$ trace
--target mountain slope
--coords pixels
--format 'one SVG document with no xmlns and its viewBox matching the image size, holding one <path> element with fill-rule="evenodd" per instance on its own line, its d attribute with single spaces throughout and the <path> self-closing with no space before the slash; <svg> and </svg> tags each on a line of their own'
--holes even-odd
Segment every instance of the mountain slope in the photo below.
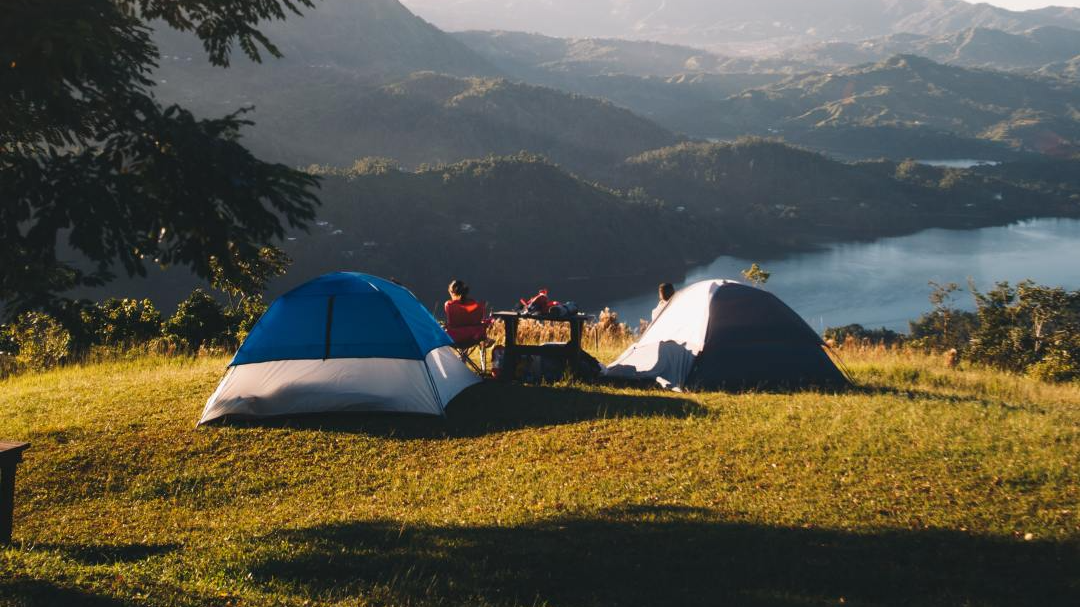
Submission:
<svg viewBox="0 0 1080 607">
<path fill-rule="evenodd" d="M 875 64 L 846 69 L 834 73 L 802 75 L 733 97 L 714 108 L 714 116 L 726 122 L 727 134 L 780 132 L 793 140 L 808 132 L 835 129 L 897 128 L 953 134 L 958 137 L 999 142 L 1018 149 L 1047 153 L 1074 153 L 1080 138 L 1080 88 L 1072 84 L 1005 73 L 941 65 L 924 58 L 902 55 Z"/>
<path fill-rule="evenodd" d="M 1080 28 L 1080 9 L 1056 8 L 1018 12 L 982 4 L 975 5 L 959 0 L 751 0 L 598 0 L 584 3 L 577 0 L 550 0 L 542 3 L 529 0 L 405 0 L 410 7 L 446 30 L 493 29 L 539 32 L 549 35 L 576 37 L 592 36 L 651 40 L 713 49 L 745 49 L 784 48 L 817 41 L 839 40 L 850 41 L 904 32 L 936 36 L 976 26 L 1016 32 L 1047 25 Z"/>
<path fill-rule="evenodd" d="M 1067 61 L 1048 65 L 1039 70 L 1040 75 L 1055 77 L 1076 81 L 1080 81 L 1080 55 L 1079 55 Z"/>
<path fill-rule="evenodd" d="M 284 21 L 269 22 L 262 29 L 285 55 L 280 59 L 267 58 L 262 64 L 253 64 L 239 52 L 234 53 L 234 62 L 226 75 L 243 79 L 277 70 L 324 70 L 375 83 L 396 79 L 416 71 L 431 70 L 462 76 L 498 75 L 497 69 L 457 40 L 413 14 L 397 0 L 319 0 L 313 9 L 305 9 L 303 17 L 292 16 Z M 206 64 L 200 44 L 191 36 L 166 28 L 155 33 L 162 50 L 166 75 L 177 60 L 200 67 Z M 220 70 L 206 69 L 211 75 Z"/>
<path fill-rule="evenodd" d="M 389 157 L 406 166 L 455 162 L 467 158 L 509 154 L 524 150 L 546 155 L 552 160 L 583 174 L 649 149 L 672 144 L 678 138 L 656 124 L 609 103 L 552 89 L 509 82 L 503 79 L 463 78 L 421 71 L 398 82 L 374 88 L 329 70 L 294 75 L 287 82 L 267 77 L 250 83 L 244 90 L 258 100 L 254 114 L 256 124 L 247 135 L 256 150 L 291 164 L 327 164 L 346 167 L 358 158 L 370 156 Z M 202 105 L 201 86 L 198 93 L 189 92 L 184 104 L 209 111 L 213 108 Z"/>
<path fill-rule="evenodd" d="M 777 62 L 725 57 L 690 47 L 626 40 L 557 38 L 517 32 L 470 31 L 454 34 L 457 38 L 509 76 L 528 82 L 609 100 L 676 131 L 700 135 L 700 112 L 717 102 L 748 89 L 777 82 L 785 76 L 775 71 L 790 67 Z"/>
<path fill-rule="evenodd" d="M 560 38 L 520 32 L 471 30 L 452 34 L 456 39 L 504 71 L 515 73 L 528 69 L 579 75 L 597 75 L 668 76 L 689 72 L 720 72 L 728 58 L 700 49 L 679 45 L 620 39 L 584 38 Z"/>
<path fill-rule="evenodd" d="M 271 159 L 296 165 L 318 164 L 349 165 L 358 157 L 387 156 L 409 166 L 528 151 L 543 154 L 583 174 L 648 149 L 672 144 L 678 139 L 665 129 L 614 105 L 550 89 L 514 84 L 500 79 L 468 77 L 498 74 L 499 70 L 451 37 L 409 13 L 395 0 L 328 0 L 305 17 L 273 26 L 268 33 L 287 55 L 256 66 L 245 60 L 226 70 L 208 65 L 197 50 L 185 51 L 179 35 L 165 35 L 162 65 L 157 73 L 159 94 L 166 102 L 178 102 L 202 115 L 217 116 L 245 106 L 255 106 L 249 116 L 257 124 L 243 133 L 253 150 Z"/>
<path fill-rule="evenodd" d="M 1058 27 L 1040 27 L 1017 34 L 983 28 L 972 28 L 940 36 L 925 36 L 910 34 L 899 34 L 856 42 L 831 42 L 797 48 L 780 55 L 778 59 L 794 63 L 824 68 L 853 65 L 879 61 L 896 54 L 914 54 L 942 63 L 973 67 L 1012 68 L 1038 68 L 1048 64 L 1067 61 L 1080 54 L 1080 32 Z"/>
</svg>

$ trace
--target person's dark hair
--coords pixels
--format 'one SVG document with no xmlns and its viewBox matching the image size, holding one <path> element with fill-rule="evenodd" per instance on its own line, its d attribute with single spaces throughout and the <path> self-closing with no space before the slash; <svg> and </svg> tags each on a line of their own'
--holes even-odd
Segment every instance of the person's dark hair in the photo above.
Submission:
<svg viewBox="0 0 1080 607">
<path fill-rule="evenodd" d="M 448 290 L 450 294 L 459 297 L 463 299 L 467 297 L 469 292 L 469 287 L 462 281 L 455 279 L 449 285 Z"/>
<path fill-rule="evenodd" d="M 668 301 L 674 296 L 675 290 L 674 286 L 670 283 L 663 283 L 659 285 L 659 295 L 663 301 Z"/>
</svg>

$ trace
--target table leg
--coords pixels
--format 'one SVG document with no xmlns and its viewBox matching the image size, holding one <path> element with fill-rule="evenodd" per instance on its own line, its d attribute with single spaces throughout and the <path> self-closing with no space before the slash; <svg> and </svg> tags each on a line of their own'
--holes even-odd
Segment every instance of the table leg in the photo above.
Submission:
<svg viewBox="0 0 1080 607">
<path fill-rule="evenodd" d="M 502 366 L 500 373 L 500 379 L 507 381 L 512 381 L 515 375 L 518 362 L 518 357 L 516 343 L 516 337 L 518 321 L 516 318 L 510 319 L 504 319 L 505 341 Z"/>
<path fill-rule="evenodd" d="M 571 375 L 577 378 L 581 363 L 583 328 L 584 320 L 576 320 L 571 323 L 571 332 L 570 347 L 572 348 L 570 353 Z"/>
<path fill-rule="evenodd" d="M 16 465 L 12 464 L 0 467 L 0 545 L 7 545 L 11 543 L 12 536 L 15 490 L 15 481 Z"/>
</svg>

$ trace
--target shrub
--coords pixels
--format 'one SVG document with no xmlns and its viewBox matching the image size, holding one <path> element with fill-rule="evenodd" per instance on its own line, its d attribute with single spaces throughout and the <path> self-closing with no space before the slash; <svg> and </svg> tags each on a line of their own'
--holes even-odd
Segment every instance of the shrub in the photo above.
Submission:
<svg viewBox="0 0 1080 607">
<path fill-rule="evenodd" d="M 236 343 L 242 343 L 258 321 L 266 311 L 268 307 L 260 295 L 243 299 L 238 306 L 226 312 L 229 324 L 229 334 Z"/>
<path fill-rule="evenodd" d="M 904 342 L 904 336 L 891 330 L 883 328 L 875 329 L 868 329 L 858 324 L 853 324 L 842 327 L 828 328 L 824 333 L 824 340 L 840 345 L 854 342 L 858 345 L 883 345 L 888 346 L 899 345 Z"/>
<path fill-rule="evenodd" d="M 978 324 L 978 318 L 976 314 L 971 312 L 952 309 L 938 309 L 923 315 L 918 319 L 909 322 L 909 338 L 908 345 L 929 351 L 942 352 L 952 350 L 962 351 L 967 347 Z"/>
<path fill-rule="evenodd" d="M 1063 289 L 1038 286 L 1028 280 L 1013 287 L 1006 282 L 1000 283 L 992 290 L 984 294 L 973 290 L 978 306 L 978 325 L 972 337 L 967 356 L 973 361 L 1013 371 L 1024 372 L 1055 381 L 1075 377 L 1080 353 L 1080 292 L 1068 292 Z"/>
<path fill-rule="evenodd" d="M 0 324 L 0 355 L 5 355 L 14 357 L 18 351 L 18 345 L 15 337 L 13 325 L 5 324 Z"/>
<path fill-rule="evenodd" d="M 614 347 L 621 347 L 629 344 L 633 339 L 633 333 L 627 324 L 620 322 L 618 314 L 606 307 L 599 316 L 597 322 L 586 326 L 584 338 L 599 346 Z"/>
<path fill-rule="evenodd" d="M 1029 367 L 1027 371 L 1028 375 L 1039 380 L 1051 382 L 1062 382 L 1080 380 L 1080 348 L 1075 345 L 1071 348 L 1053 348 L 1038 362 Z"/>
<path fill-rule="evenodd" d="M 15 359 L 18 349 L 18 345 L 14 337 L 13 326 L 5 324 L 0 324 L 0 379 L 13 374 L 17 371 L 17 364 Z"/>
<path fill-rule="evenodd" d="M 164 323 L 163 331 L 165 339 L 174 343 L 179 347 L 194 352 L 205 346 L 220 346 L 230 341 L 230 324 L 223 308 L 215 299 L 201 289 L 195 289 L 188 298 L 179 304 L 176 313 Z"/>
<path fill-rule="evenodd" d="M 161 335 L 163 326 L 162 316 L 149 300 L 116 299 L 112 298 L 83 310 L 82 317 L 96 345 L 131 347 L 138 344 L 144 344 Z"/>
<path fill-rule="evenodd" d="M 28 312 L 18 317 L 9 332 L 18 348 L 14 358 L 15 365 L 19 371 L 42 371 L 56 367 L 70 355 L 71 335 L 57 320 L 46 314 L 38 312 Z"/>
</svg>

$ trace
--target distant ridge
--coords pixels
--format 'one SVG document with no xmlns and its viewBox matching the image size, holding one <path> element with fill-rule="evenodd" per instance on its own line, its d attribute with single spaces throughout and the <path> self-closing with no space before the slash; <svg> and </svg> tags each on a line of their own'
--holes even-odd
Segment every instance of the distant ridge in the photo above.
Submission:
<svg viewBox="0 0 1080 607">
<path fill-rule="evenodd" d="M 1078 85 L 995 71 L 969 69 L 939 64 L 926 58 L 910 55 L 897 55 L 879 62 L 836 71 L 796 76 L 763 88 L 749 90 L 716 106 L 713 115 L 733 134 L 752 132 L 779 134 L 799 142 L 809 134 L 843 130 L 855 140 L 859 129 L 893 129 L 895 133 L 947 133 L 958 137 L 997 143 L 1017 149 L 1057 155 L 1074 155 L 1080 142 L 1080 116 L 1075 109 L 1080 92 Z"/>
<path fill-rule="evenodd" d="M 661 41 L 723 51 L 766 51 L 825 41 L 852 41 L 905 32 L 926 35 L 940 35 L 976 27 L 1018 32 L 1045 25 L 1080 29 L 1080 9 L 1054 7 L 1021 12 L 956 0 L 668 0 L 550 0 L 543 2 L 528 0 L 404 0 L 413 9 L 447 31 L 478 29 L 527 31 L 567 37 L 603 37 Z"/>
<path fill-rule="evenodd" d="M 790 50 L 776 58 L 778 61 L 818 68 L 854 65 L 881 60 L 895 54 L 913 54 L 926 57 L 938 62 L 973 67 L 989 67 L 1001 69 L 1020 68 L 1040 68 L 1045 65 L 1067 61 L 1080 54 L 1080 31 L 1054 26 L 1044 26 L 1018 33 L 978 27 L 937 36 L 927 36 L 911 34 L 897 34 L 855 42 L 837 42 L 821 43 Z"/>
</svg>

